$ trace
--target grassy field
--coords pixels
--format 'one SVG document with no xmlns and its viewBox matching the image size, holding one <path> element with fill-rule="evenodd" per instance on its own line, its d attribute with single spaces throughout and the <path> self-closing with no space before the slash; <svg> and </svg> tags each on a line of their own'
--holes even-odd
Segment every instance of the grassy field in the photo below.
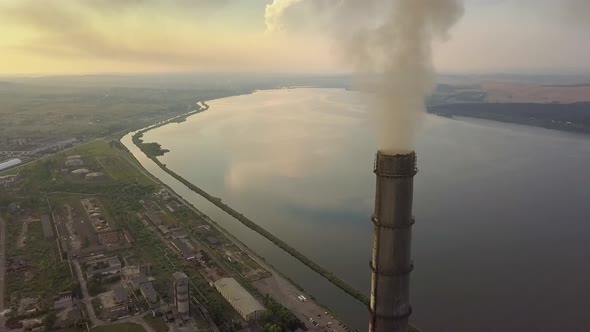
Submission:
<svg viewBox="0 0 590 332">
<path fill-rule="evenodd" d="M 131 165 L 127 161 L 123 160 L 121 154 L 123 153 L 117 146 L 118 142 L 108 142 L 104 140 L 97 140 L 83 147 L 74 150 L 71 154 L 75 154 L 79 153 L 83 154 L 89 158 L 93 158 L 104 172 L 110 176 L 115 181 L 125 183 L 137 183 L 145 185 L 152 185 L 153 181 L 140 173 Z"/>
<path fill-rule="evenodd" d="M 162 213 L 159 214 L 159 216 L 162 221 L 163 225 L 165 225 L 169 227 L 176 227 L 178 223 L 177 219 L 172 216 L 168 213 L 166 212 L 162 209 Z"/>
<path fill-rule="evenodd" d="M 91 332 L 145 332 L 145 329 L 140 325 L 133 323 L 124 323 L 122 324 L 117 324 L 105 326 L 101 326 L 95 327 L 91 329 Z"/>
<path fill-rule="evenodd" d="M 42 160 L 35 161 L 20 167 L 9 170 L 4 172 L 0 172 L 0 175 L 13 174 L 21 173 L 27 180 L 27 189 L 32 192 L 41 190 L 51 187 L 74 185 L 86 185 L 94 187 L 111 183 L 135 183 L 143 185 L 154 185 L 153 181 L 139 172 L 122 157 L 123 151 L 121 145 L 116 141 L 110 141 L 101 139 L 97 139 L 78 147 Z M 91 183 L 87 182 L 83 177 L 78 178 L 72 175 L 71 171 L 77 168 L 85 168 L 92 172 L 103 172 L 108 176 L 103 180 Z M 65 167 L 66 156 L 79 155 L 84 162 L 84 166 L 74 167 Z"/>
</svg>

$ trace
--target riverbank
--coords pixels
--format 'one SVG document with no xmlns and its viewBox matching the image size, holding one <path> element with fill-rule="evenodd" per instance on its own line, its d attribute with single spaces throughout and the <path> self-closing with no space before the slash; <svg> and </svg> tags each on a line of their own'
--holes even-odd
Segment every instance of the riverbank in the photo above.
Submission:
<svg viewBox="0 0 590 332">
<path fill-rule="evenodd" d="M 160 144 L 155 142 L 145 143 L 142 138 L 144 133 L 148 131 L 162 126 L 166 124 L 174 122 L 174 118 L 169 120 L 148 128 L 140 130 L 133 134 L 132 138 L 132 142 L 149 158 L 161 169 L 190 189 L 218 207 L 250 229 L 254 231 L 270 241 L 278 247 L 292 256 L 348 294 L 366 306 L 370 305 L 368 297 L 352 287 L 339 278 L 292 247 L 253 221 L 223 202 L 220 198 L 210 195 L 206 191 L 195 185 L 167 167 L 156 157 L 164 155 L 168 151 L 161 148 Z M 192 115 L 188 113 L 186 116 Z"/>
<path fill-rule="evenodd" d="M 175 172 L 170 169 L 164 164 L 157 159 L 159 153 L 152 153 L 141 148 L 143 144 L 151 144 L 149 143 L 143 143 L 142 135 L 153 128 L 146 128 L 135 133 L 131 139 L 135 146 L 143 150 L 143 154 L 147 156 L 161 170 L 184 186 L 208 201 L 218 208 L 231 216 L 233 220 L 238 220 L 242 224 L 268 240 L 309 268 L 323 277 L 331 283 L 356 299 L 366 307 L 368 300 L 366 296 L 350 286 L 333 274 L 314 262 L 280 239 L 261 227 L 253 221 L 223 202 L 220 198 L 209 194 L 199 187 L 193 184 Z M 296 296 L 294 292 L 290 297 L 290 301 L 294 300 L 297 304 Z M 231 238 L 238 241 L 241 246 L 246 246 L 233 236 Z M 285 277 L 285 282 L 292 283 L 290 279 Z M 290 309 L 288 303 L 283 302 L 282 304 Z M 259 257 L 264 262 L 264 258 Z M 264 285 L 268 287 L 271 285 Z"/>
<path fill-rule="evenodd" d="M 354 330 L 347 326 L 344 320 L 340 319 L 337 314 L 332 312 L 326 307 L 315 301 L 313 295 L 309 294 L 300 286 L 279 271 L 262 257 L 248 247 L 242 242 L 201 211 L 171 188 L 149 172 L 134 158 L 132 153 L 127 153 L 125 159 L 139 171 L 148 177 L 157 184 L 167 189 L 174 198 L 178 200 L 222 233 L 238 247 L 245 252 L 261 266 L 268 271 L 271 272 L 271 276 L 252 282 L 251 285 L 255 287 L 257 292 L 263 295 L 268 294 L 272 296 L 275 300 L 294 314 L 311 329 L 318 329 L 330 325 L 336 331 L 341 331 L 341 329 L 348 331 Z M 307 300 L 303 301 L 299 300 L 299 296 L 303 294 L 307 295 Z M 319 324 L 317 327 L 311 324 L 311 319 Z"/>
<path fill-rule="evenodd" d="M 570 104 L 552 103 L 467 103 L 447 104 L 432 106 L 427 109 L 429 113 L 450 118 L 459 117 L 464 117 L 478 119 L 483 119 L 505 123 L 517 124 L 569 132 L 585 134 L 590 134 L 590 102 L 579 102 Z"/>
</svg>

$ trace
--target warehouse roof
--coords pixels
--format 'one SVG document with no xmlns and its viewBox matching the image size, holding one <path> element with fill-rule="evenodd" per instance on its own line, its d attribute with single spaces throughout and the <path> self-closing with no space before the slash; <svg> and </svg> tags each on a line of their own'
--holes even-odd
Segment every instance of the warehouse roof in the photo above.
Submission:
<svg viewBox="0 0 590 332">
<path fill-rule="evenodd" d="M 245 316 L 257 311 L 263 311 L 265 309 L 260 303 L 233 278 L 222 278 L 215 282 L 215 286 L 224 297 L 240 312 Z"/>
<path fill-rule="evenodd" d="M 2 162 L 0 162 L 0 170 L 8 169 L 9 168 L 20 164 L 23 162 L 19 159 L 14 158 L 16 159 L 12 159 Z"/>
<path fill-rule="evenodd" d="M 180 272 L 174 272 L 173 274 L 173 278 L 176 280 L 184 279 L 188 279 L 188 277 L 184 272 L 178 271 Z"/>
<path fill-rule="evenodd" d="M 157 302 L 158 298 L 157 292 L 155 290 L 151 282 L 144 282 L 139 285 L 139 287 L 140 291 L 146 300 L 152 304 Z"/>
</svg>

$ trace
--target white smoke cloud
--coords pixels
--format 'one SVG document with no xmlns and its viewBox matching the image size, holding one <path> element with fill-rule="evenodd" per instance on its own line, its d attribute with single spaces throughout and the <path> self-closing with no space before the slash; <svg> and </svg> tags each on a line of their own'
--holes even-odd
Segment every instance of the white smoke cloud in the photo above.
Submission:
<svg viewBox="0 0 590 332">
<path fill-rule="evenodd" d="M 276 32 L 282 30 L 284 27 L 282 20 L 286 10 L 304 0 L 284 0 L 280 1 L 275 1 L 271 4 L 266 5 L 265 12 L 265 22 L 267 31 L 272 32 Z"/>
<path fill-rule="evenodd" d="M 590 0 L 564 0 L 562 4 L 564 10 L 566 15 L 566 18 L 571 20 L 575 24 L 590 26 Z"/>
<path fill-rule="evenodd" d="M 448 36 L 449 30 L 459 19 L 463 13 L 462 1 L 458 0 L 275 0 L 267 6 L 265 16 L 267 27 L 270 31 L 289 29 L 287 17 L 290 11 L 300 11 L 301 7 L 307 7 L 306 13 L 315 13 L 308 20 L 318 27 L 326 28 L 341 46 L 343 56 L 353 67 L 360 77 L 372 77 L 370 84 L 363 83 L 374 93 L 370 106 L 374 112 L 378 129 L 379 150 L 389 153 L 405 153 L 414 149 L 414 132 L 425 107 L 424 101 L 433 88 L 432 43 L 436 40 L 445 40 Z"/>
</svg>

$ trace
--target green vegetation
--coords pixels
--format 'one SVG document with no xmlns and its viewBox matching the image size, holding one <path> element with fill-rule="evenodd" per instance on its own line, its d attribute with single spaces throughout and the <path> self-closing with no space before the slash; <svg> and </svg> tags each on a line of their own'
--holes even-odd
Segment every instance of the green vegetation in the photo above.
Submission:
<svg viewBox="0 0 590 332">
<path fill-rule="evenodd" d="M 80 167 L 95 172 L 102 172 L 108 175 L 105 181 L 89 182 L 83 178 L 77 178 L 71 174 L 72 168 L 64 168 L 66 154 L 58 154 L 42 160 L 35 161 L 18 168 L 6 171 L 0 174 L 14 174 L 19 173 L 25 180 L 21 188 L 24 194 L 29 194 L 33 197 L 37 197 L 39 192 L 63 191 L 68 192 L 103 193 L 114 186 L 131 183 L 147 186 L 154 186 L 154 181 L 141 173 L 127 160 L 128 156 L 125 148 L 117 142 L 98 139 L 66 152 L 69 155 L 83 155 L 84 165 Z M 62 173 L 62 169 L 67 170 Z"/>
<path fill-rule="evenodd" d="M 4 101 L 0 112 L 6 136 L 63 136 L 67 135 L 83 138 L 99 137 L 130 128 L 141 128 L 161 119 L 189 111 L 197 100 L 195 96 L 204 94 L 197 94 L 193 91 L 185 90 L 139 88 L 103 87 L 76 87 L 42 86 L 19 84 L 0 85 L 0 98 Z"/>
<path fill-rule="evenodd" d="M 565 131 L 579 132 L 587 134 L 590 133 L 590 102 L 579 102 L 577 103 L 564 104 L 554 103 L 471 103 L 449 104 L 436 105 L 428 109 L 429 112 L 435 114 L 448 117 L 466 117 L 486 119 L 508 123 L 514 123 Z"/>
<path fill-rule="evenodd" d="M 140 325 L 133 323 L 124 323 L 120 324 L 116 324 L 104 326 L 98 326 L 91 329 L 91 332 L 145 332 L 145 329 Z"/>
<path fill-rule="evenodd" d="M 17 293 L 19 298 L 39 296 L 44 299 L 50 299 L 56 294 L 63 291 L 72 290 L 74 285 L 67 262 L 62 262 L 55 241 L 44 239 L 42 227 L 39 221 L 30 222 L 27 227 L 26 238 L 22 247 L 18 248 L 17 244 L 22 228 L 22 216 L 7 211 L 5 218 L 7 224 L 7 265 L 5 285 L 6 289 L 5 293 L 7 301 L 12 293 Z M 8 262 L 12 261 L 14 268 Z"/>
<path fill-rule="evenodd" d="M 51 311 L 43 318 L 42 323 L 47 329 L 51 329 L 54 325 L 57 320 L 57 316 L 55 312 L 56 311 Z"/>
<path fill-rule="evenodd" d="M 140 135 L 139 135 L 133 137 L 136 137 L 137 145 L 147 156 L 151 157 L 155 157 L 162 156 L 166 153 L 170 151 L 166 149 L 162 149 L 161 145 L 158 143 L 143 143 L 143 142 Z"/>
<path fill-rule="evenodd" d="M 166 324 L 161 317 L 153 317 L 149 315 L 147 315 L 143 317 L 143 318 L 155 332 L 164 332 L 169 330 L 168 326 Z"/>
<path fill-rule="evenodd" d="M 295 331 L 298 329 L 307 330 L 305 324 L 287 309 L 273 299 L 267 294 L 264 299 L 264 305 L 267 309 L 263 314 L 259 321 L 260 325 L 264 327 L 265 331 L 271 332 L 288 331 Z"/>
<path fill-rule="evenodd" d="M 153 129 L 158 128 L 169 123 L 177 123 L 184 122 L 188 116 L 192 115 L 199 112 L 207 110 L 209 107 L 205 102 L 201 102 L 201 105 L 197 105 L 197 109 L 193 111 L 182 114 L 173 118 L 162 121 L 154 125 L 145 128 L 135 133 L 132 138 L 133 143 L 140 148 L 140 150 L 146 154 L 149 157 L 155 158 L 156 157 L 161 156 L 170 151 L 166 149 L 162 149 L 161 144 L 153 142 L 149 143 L 143 143 L 143 134 L 148 131 Z"/>
<path fill-rule="evenodd" d="M 87 288 L 90 296 L 95 296 L 102 293 L 108 291 L 109 287 L 115 283 L 121 280 L 120 276 L 104 277 L 99 276 L 101 275 L 97 275 L 87 281 Z"/>
<path fill-rule="evenodd" d="M 130 195 L 123 192 L 114 192 L 112 196 L 104 199 L 105 204 L 112 214 L 118 216 L 118 222 L 129 230 L 135 240 L 133 251 L 137 259 L 151 264 L 151 276 L 155 277 L 154 285 L 160 296 L 166 299 L 168 295 L 169 286 L 172 282 L 172 273 L 182 269 L 191 279 L 192 292 L 197 297 L 199 301 L 206 305 L 213 320 L 221 327 L 227 327 L 232 325 L 234 320 L 239 319 L 238 315 L 222 296 L 192 267 L 190 263 L 182 259 L 175 253 L 169 252 L 167 246 L 156 236 L 156 231 L 144 226 L 137 215 L 142 209 L 142 205 L 138 203 L 138 199 L 145 199 L 145 195 Z"/>
<path fill-rule="evenodd" d="M 98 298 L 94 298 L 91 300 L 91 304 L 95 313 L 99 318 L 101 314 L 103 309 L 103 306 L 100 298 L 96 297 Z"/>
</svg>

